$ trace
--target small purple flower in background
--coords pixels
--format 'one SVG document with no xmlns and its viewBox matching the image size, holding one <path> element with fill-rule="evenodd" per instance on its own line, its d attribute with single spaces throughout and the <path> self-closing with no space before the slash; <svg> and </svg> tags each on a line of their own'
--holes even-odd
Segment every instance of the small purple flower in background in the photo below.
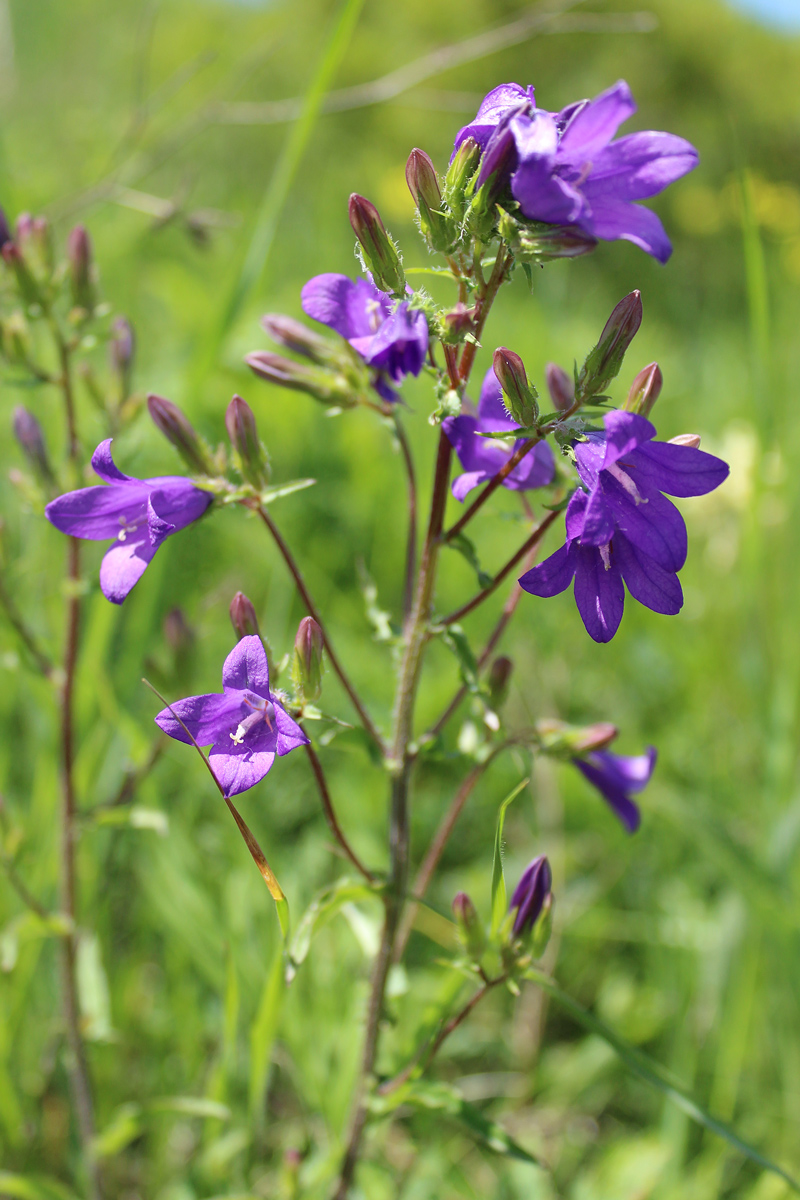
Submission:
<svg viewBox="0 0 800 1200">
<path fill-rule="evenodd" d="M 604 432 L 589 433 L 586 440 L 574 445 L 578 472 L 588 491 L 575 491 L 566 510 L 566 545 L 520 578 L 522 588 L 535 596 L 549 597 L 564 591 L 574 579 L 575 601 L 588 633 L 597 642 L 609 642 L 619 628 L 624 606 L 624 583 L 632 596 L 651 610 L 673 616 L 683 607 L 682 591 L 676 574 L 684 564 L 687 551 L 686 527 L 680 512 L 661 492 L 681 497 L 704 495 L 719 486 L 729 474 L 724 461 L 688 445 L 653 441 L 656 430 L 649 420 L 631 413 L 615 411 L 604 416 Z"/>
<path fill-rule="evenodd" d="M 468 135 L 478 140 L 484 152 L 478 185 L 497 172 L 506 178 L 525 218 L 555 225 L 575 225 L 590 236 L 605 240 L 627 239 L 664 263 L 673 249 L 657 214 L 633 202 L 654 196 L 695 167 L 700 156 L 687 140 L 661 131 L 642 131 L 612 141 L 619 126 L 637 111 L 628 84 L 620 81 L 594 99 L 575 102 L 557 114 L 533 107 L 533 97 L 514 84 L 502 85 L 486 97 L 474 122 L 460 131 L 455 146 Z"/>
<path fill-rule="evenodd" d="M 108 486 L 97 485 L 64 494 L 45 506 L 45 515 L 57 529 L 73 537 L 94 540 L 116 539 L 104 557 L 100 569 L 100 588 L 108 600 L 120 605 L 143 574 L 159 547 L 166 538 L 200 518 L 212 502 L 213 497 L 184 478 L 169 476 L 139 480 L 125 475 L 115 466 L 111 454 L 111 438 L 97 446 L 91 461 L 94 471 Z"/>
<path fill-rule="evenodd" d="M 302 309 L 310 317 L 338 332 L 377 373 L 372 385 L 385 400 L 396 401 L 398 397 L 392 385 L 399 385 L 406 375 L 420 375 L 428 350 L 428 328 L 424 313 L 410 309 L 408 301 L 403 301 L 392 310 L 392 298 L 366 279 L 352 280 L 344 275 L 329 273 L 314 277 L 304 285 L 301 295 Z"/>
<path fill-rule="evenodd" d="M 606 751 L 594 751 L 582 758 L 573 760 L 575 765 L 592 785 L 598 790 L 628 831 L 633 834 L 638 828 L 641 820 L 639 808 L 629 795 L 643 790 L 650 780 L 656 763 L 657 751 L 652 745 L 642 756 L 622 756 Z"/>
<path fill-rule="evenodd" d="M 448 417 L 443 422 L 443 428 L 465 471 L 452 482 L 452 495 L 461 502 L 471 490 L 492 478 L 524 442 L 519 438 L 510 450 L 500 442 L 479 436 L 481 432 L 507 432 L 511 439 L 519 426 L 510 416 L 503 402 L 502 391 L 493 369 L 489 368 L 484 378 L 476 416 L 468 412 L 456 417 Z M 503 486 L 512 490 L 527 490 L 544 486 L 552 482 L 555 472 L 552 451 L 545 441 L 540 441 L 503 481 Z"/>
<path fill-rule="evenodd" d="M 532 928 L 541 913 L 552 886 L 552 874 L 549 862 L 546 856 L 538 856 L 528 866 L 523 873 L 512 895 L 509 906 L 510 910 L 517 909 L 513 927 L 514 936 L 519 937 Z"/>
<path fill-rule="evenodd" d="M 226 796 L 231 797 L 247 790 L 259 782 L 271 770 L 276 754 L 282 756 L 309 742 L 301 727 L 289 716 L 279 699 L 269 690 L 269 668 L 261 639 L 254 634 L 242 638 L 227 657 L 222 670 L 223 692 L 190 697 L 179 701 L 159 713 L 155 719 L 158 726 L 171 737 L 186 744 L 192 744 L 181 724 L 181 720 L 199 746 L 211 745 L 209 761 Z"/>
</svg>

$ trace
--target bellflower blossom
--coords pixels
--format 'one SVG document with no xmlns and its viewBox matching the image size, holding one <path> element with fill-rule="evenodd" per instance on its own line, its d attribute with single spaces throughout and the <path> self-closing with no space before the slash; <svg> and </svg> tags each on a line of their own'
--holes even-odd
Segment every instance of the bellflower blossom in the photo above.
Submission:
<svg viewBox="0 0 800 1200">
<path fill-rule="evenodd" d="M 582 758 L 573 760 L 575 765 L 592 785 L 597 789 L 629 832 L 633 834 L 638 828 L 641 820 L 639 808 L 629 795 L 643 790 L 650 780 L 656 763 L 657 751 L 651 745 L 642 756 L 622 756 L 606 751 L 594 751 Z"/>
<path fill-rule="evenodd" d="M 315 276 L 304 285 L 301 295 L 302 310 L 310 317 L 337 331 L 376 372 L 373 386 L 384 399 L 395 402 L 398 398 L 394 386 L 399 385 L 407 374 L 420 375 L 428 350 L 428 328 L 424 312 L 411 310 L 408 301 L 403 301 L 392 310 L 392 298 L 377 288 L 371 280 L 361 279 L 354 281 L 344 275 L 329 273 Z"/>
<path fill-rule="evenodd" d="M 534 859 L 524 871 L 512 895 L 509 906 L 509 910 L 518 909 L 513 924 L 513 933 L 516 938 L 531 929 L 540 915 L 552 887 L 552 874 L 549 862 L 546 856 L 542 855 Z"/>
<path fill-rule="evenodd" d="M 310 742 L 303 730 L 288 714 L 277 696 L 270 691 L 268 662 L 261 639 L 256 635 L 249 635 L 242 638 L 227 657 L 222 670 L 223 692 L 194 696 L 178 701 L 158 714 L 154 721 L 168 736 L 190 745 L 192 741 L 181 725 L 181 720 L 199 746 L 211 745 L 209 761 L 227 797 L 231 797 L 250 789 L 270 771 L 276 755 L 282 756 Z"/>
<path fill-rule="evenodd" d="M 538 596 L 552 596 L 564 591 L 574 579 L 575 601 L 588 633 L 596 642 L 609 642 L 616 632 L 623 614 L 625 584 L 633 597 L 653 611 L 673 616 L 682 608 L 683 598 L 677 574 L 684 564 L 687 551 L 686 527 L 680 512 L 661 492 L 680 497 L 698 496 L 714 490 L 728 476 L 728 466 L 722 460 L 690 446 L 653 441 L 656 430 L 647 419 L 631 413 L 615 411 L 604 416 L 604 431 L 590 433 L 574 449 L 578 472 L 588 491 L 575 491 L 566 510 L 566 545 L 522 576 L 519 581 L 524 590 Z"/>
<path fill-rule="evenodd" d="M 524 441 L 519 438 L 510 450 L 501 442 L 479 436 L 481 432 L 507 432 L 511 438 L 519 426 L 510 416 L 503 402 L 502 391 L 493 369 L 489 368 L 483 380 L 476 416 L 468 412 L 456 417 L 448 417 L 441 424 L 465 471 L 452 482 L 452 495 L 461 502 L 471 490 L 494 477 Z M 503 481 L 503 485 L 511 490 L 522 491 L 544 486 L 552 482 L 555 472 L 552 451 L 546 442 L 540 441 Z"/>
<path fill-rule="evenodd" d="M 478 185 L 497 172 L 508 179 L 513 196 L 525 218 L 557 225 L 574 225 L 593 237 L 605 240 L 627 239 L 664 263 L 673 249 L 657 214 L 633 202 L 650 198 L 696 167 L 699 155 L 687 140 L 661 131 L 640 131 L 612 141 L 619 126 L 637 111 L 628 84 L 621 80 L 594 99 L 576 102 L 557 113 L 535 108 L 531 88 L 526 92 L 516 84 L 501 85 L 485 98 L 474 121 L 459 132 L 455 145 L 472 135 L 484 151 Z"/>
<path fill-rule="evenodd" d="M 167 537 L 197 520 L 212 502 L 213 497 L 181 476 L 168 476 L 139 480 L 120 473 L 111 456 L 111 439 L 107 439 L 96 448 L 91 461 L 95 473 L 107 484 L 80 489 L 60 496 L 46 506 L 45 515 L 56 528 L 73 537 L 94 540 L 116 539 L 101 561 L 100 587 L 107 600 L 120 605 L 141 577 L 162 543 Z"/>
</svg>

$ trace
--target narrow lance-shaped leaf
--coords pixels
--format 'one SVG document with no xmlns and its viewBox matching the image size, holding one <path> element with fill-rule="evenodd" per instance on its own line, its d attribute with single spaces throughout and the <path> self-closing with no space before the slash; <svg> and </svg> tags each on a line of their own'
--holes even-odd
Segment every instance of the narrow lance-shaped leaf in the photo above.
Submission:
<svg viewBox="0 0 800 1200">
<path fill-rule="evenodd" d="M 498 814 L 494 846 L 491 893 L 492 899 L 492 913 L 491 930 L 493 937 L 497 932 L 507 912 L 507 896 L 503 868 L 503 831 L 506 812 L 510 804 L 528 784 L 530 779 L 526 778 L 511 792 L 501 804 Z"/>
</svg>

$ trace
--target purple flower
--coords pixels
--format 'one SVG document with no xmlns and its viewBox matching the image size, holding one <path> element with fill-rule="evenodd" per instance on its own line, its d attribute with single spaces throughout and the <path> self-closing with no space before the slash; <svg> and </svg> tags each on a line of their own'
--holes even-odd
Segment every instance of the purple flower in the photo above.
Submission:
<svg viewBox="0 0 800 1200">
<path fill-rule="evenodd" d="M 673 249 L 657 214 L 633 202 L 653 196 L 697 166 L 697 150 L 682 138 L 660 131 L 642 131 L 612 141 L 619 126 L 637 111 L 628 85 L 621 80 L 592 100 L 579 101 L 556 113 L 536 108 L 518 85 L 503 85 L 485 98 L 474 124 L 459 133 L 479 138 L 484 153 L 478 184 L 497 171 L 510 182 L 511 192 L 526 219 L 559 225 L 574 225 L 593 237 L 605 240 L 627 239 L 664 263 Z"/>
<path fill-rule="evenodd" d="M 489 368 L 484 378 L 476 416 L 469 413 L 455 417 L 448 417 L 443 422 L 443 428 L 465 471 L 452 483 L 452 494 L 461 502 L 471 490 L 494 477 L 517 449 L 524 444 L 524 439 L 517 439 L 510 450 L 502 442 L 478 436 L 480 432 L 507 432 L 510 439 L 519 426 L 510 416 L 503 402 L 502 391 L 493 369 Z M 547 485 L 553 480 L 555 469 L 552 452 L 546 442 L 540 441 L 503 481 L 503 485 L 511 490 L 527 490 Z"/>
<path fill-rule="evenodd" d="M 641 792 L 651 779 L 658 753 L 652 746 L 641 756 L 622 756 L 606 751 L 594 751 L 582 758 L 573 760 L 580 771 L 601 794 L 630 833 L 636 832 L 640 823 L 640 810 L 629 794 Z"/>
<path fill-rule="evenodd" d="M 302 728 L 288 715 L 278 697 L 269 691 L 269 669 L 263 645 L 258 635 L 250 635 L 242 638 L 227 657 L 222 670 L 223 692 L 190 697 L 177 702 L 157 715 L 155 721 L 163 731 L 176 740 L 191 745 L 191 740 L 176 718 L 180 718 L 199 746 L 211 745 L 209 761 L 226 795 L 232 797 L 256 785 L 271 769 L 276 754 L 282 756 L 309 742 Z"/>
<path fill-rule="evenodd" d="M 546 899 L 552 888 L 552 872 L 547 857 L 542 855 L 534 859 L 524 871 L 511 898 L 509 909 L 518 909 L 513 926 L 513 936 L 519 936 L 531 929 L 542 911 Z"/>
<path fill-rule="evenodd" d="M 394 401 L 398 397 L 392 386 L 400 384 L 406 375 L 420 375 L 428 349 L 428 328 L 424 313 L 410 310 L 408 301 L 403 301 L 393 309 L 391 296 L 378 290 L 371 281 L 364 279 L 354 281 L 343 275 L 330 273 L 317 276 L 306 283 L 301 292 L 302 308 L 307 315 L 337 331 L 376 372 L 373 385 L 384 399 Z"/>
<path fill-rule="evenodd" d="M 104 596 L 113 603 L 121 604 L 145 571 L 159 547 L 167 537 L 198 519 L 212 502 L 213 497 L 182 477 L 166 476 L 140 480 L 125 475 L 115 466 L 111 454 L 111 438 L 97 446 L 91 460 L 94 471 L 109 486 L 93 486 L 64 494 L 45 506 L 45 515 L 56 528 L 73 537 L 95 540 L 116 539 L 103 558 L 100 570 L 100 583 Z"/>
<path fill-rule="evenodd" d="M 647 419 L 631 413 L 615 411 L 604 416 L 604 432 L 588 433 L 586 440 L 574 446 L 578 472 L 588 492 L 577 490 L 573 495 L 566 510 L 566 545 L 519 579 L 522 588 L 536 596 L 552 596 L 564 591 L 574 579 L 575 601 L 588 633 L 596 642 L 609 642 L 616 632 L 623 614 L 624 584 L 632 596 L 653 611 L 673 616 L 682 608 L 683 597 L 677 574 L 685 562 L 687 550 L 686 527 L 680 512 L 661 492 L 681 497 L 698 496 L 714 490 L 729 474 L 724 461 L 690 446 L 652 441 L 656 429 Z"/>
</svg>

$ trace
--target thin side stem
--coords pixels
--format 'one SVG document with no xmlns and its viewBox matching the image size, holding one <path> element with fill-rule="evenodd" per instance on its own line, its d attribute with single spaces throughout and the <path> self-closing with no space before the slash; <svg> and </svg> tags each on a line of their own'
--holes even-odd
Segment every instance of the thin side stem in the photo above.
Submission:
<svg viewBox="0 0 800 1200">
<path fill-rule="evenodd" d="M 393 420 L 406 471 L 408 491 L 408 524 L 406 558 L 403 600 L 403 610 L 404 620 L 408 620 L 413 602 L 414 579 L 416 568 L 417 528 L 417 493 L 415 469 L 411 449 L 406 432 L 399 417 L 396 413 Z"/>
<path fill-rule="evenodd" d="M 243 502 L 257 513 L 271 534 L 294 580 L 308 613 L 320 627 L 330 663 L 348 695 L 358 715 L 365 730 L 374 742 L 382 754 L 386 753 L 386 743 L 366 711 L 356 691 L 333 649 L 321 616 L 311 597 L 301 572 L 291 552 L 266 507 L 256 502 Z"/>
<path fill-rule="evenodd" d="M 514 469 L 537 444 L 540 439 L 532 439 L 516 450 L 457 521 L 444 535 L 444 541 L 448 542 L 458 535 L 461 531 Z"/>
<path fill-rule="evenodd" d="M 438 623 L 446 627 L 457 622 L 480 605 L 489 597 L 521 559 L 537 546 L 546 531 L 558 516 L 558 512 L 550 512 L 541 522 L 523 545 L 511 558 L 492 580 L 488 586 L 460 608 L 448 615 Z"/>
<path fill-rule="evenodd" d="M 332 833 L 347 859 L 364 877 L 372 885 L 375 881 L 375 876 L 366 868 L 350 845 L 337 819 L 324 772 L 318 757 L 310 741 L 304 747 L 311 766 L 320 795 L 325 816 Z"/>
<path fill-rule="evenodd" d="M 162 736 L 155 739 L 147 758 L 141 766 L 127 772 L 117 792 L 111 800 L 98 807 L 105 808 L 119 807 L 128 803 L 132 798 L 140 785 L 154 769 L 164 752 L 168 741 L 167 736 Z"/>
<path fill-rule="evenodd" d="M 70 1059 L 69 1073 L 90 1200 L 100 1200 L 102 1192 L 98 1163 L 94 1154 L 95 1122 L 91 1084 L 84 1042 L 81 1032 L 76 973 L 77 948 L 76 923 L 76 873 L 75 852 L 76 830 L 76 801 L 74 785 L 74 744 L 73 701 L 78 649 L 80 602 L 78 591 L 80 583 L 80 542 L 71 536 L 68 540 L 67 580 L 70 592 L 67 602 L 67 620 L 63 686 L 61 700 L 62 802 L 61 813 L 61 856 L 60 908 L 72 926 L 61 940 L 61 978 L 62 1000 Z"/>
<path fill-rule="evenodd" d="M 506 276 L 506 269 L 510 258 L 502 245 L 498 250 L 492 273 L 488 281 L 482 288 L 475 307 L 474 324 L 474 340 L 466 343 L 462 352 L 459 365 L 459 376 L 461 384 L 465 386 L 469 379 L 481 334 L 495 297 Z M 478 265 L 478 273 L 480 279 L 480 266 Z"/>
</svg>

